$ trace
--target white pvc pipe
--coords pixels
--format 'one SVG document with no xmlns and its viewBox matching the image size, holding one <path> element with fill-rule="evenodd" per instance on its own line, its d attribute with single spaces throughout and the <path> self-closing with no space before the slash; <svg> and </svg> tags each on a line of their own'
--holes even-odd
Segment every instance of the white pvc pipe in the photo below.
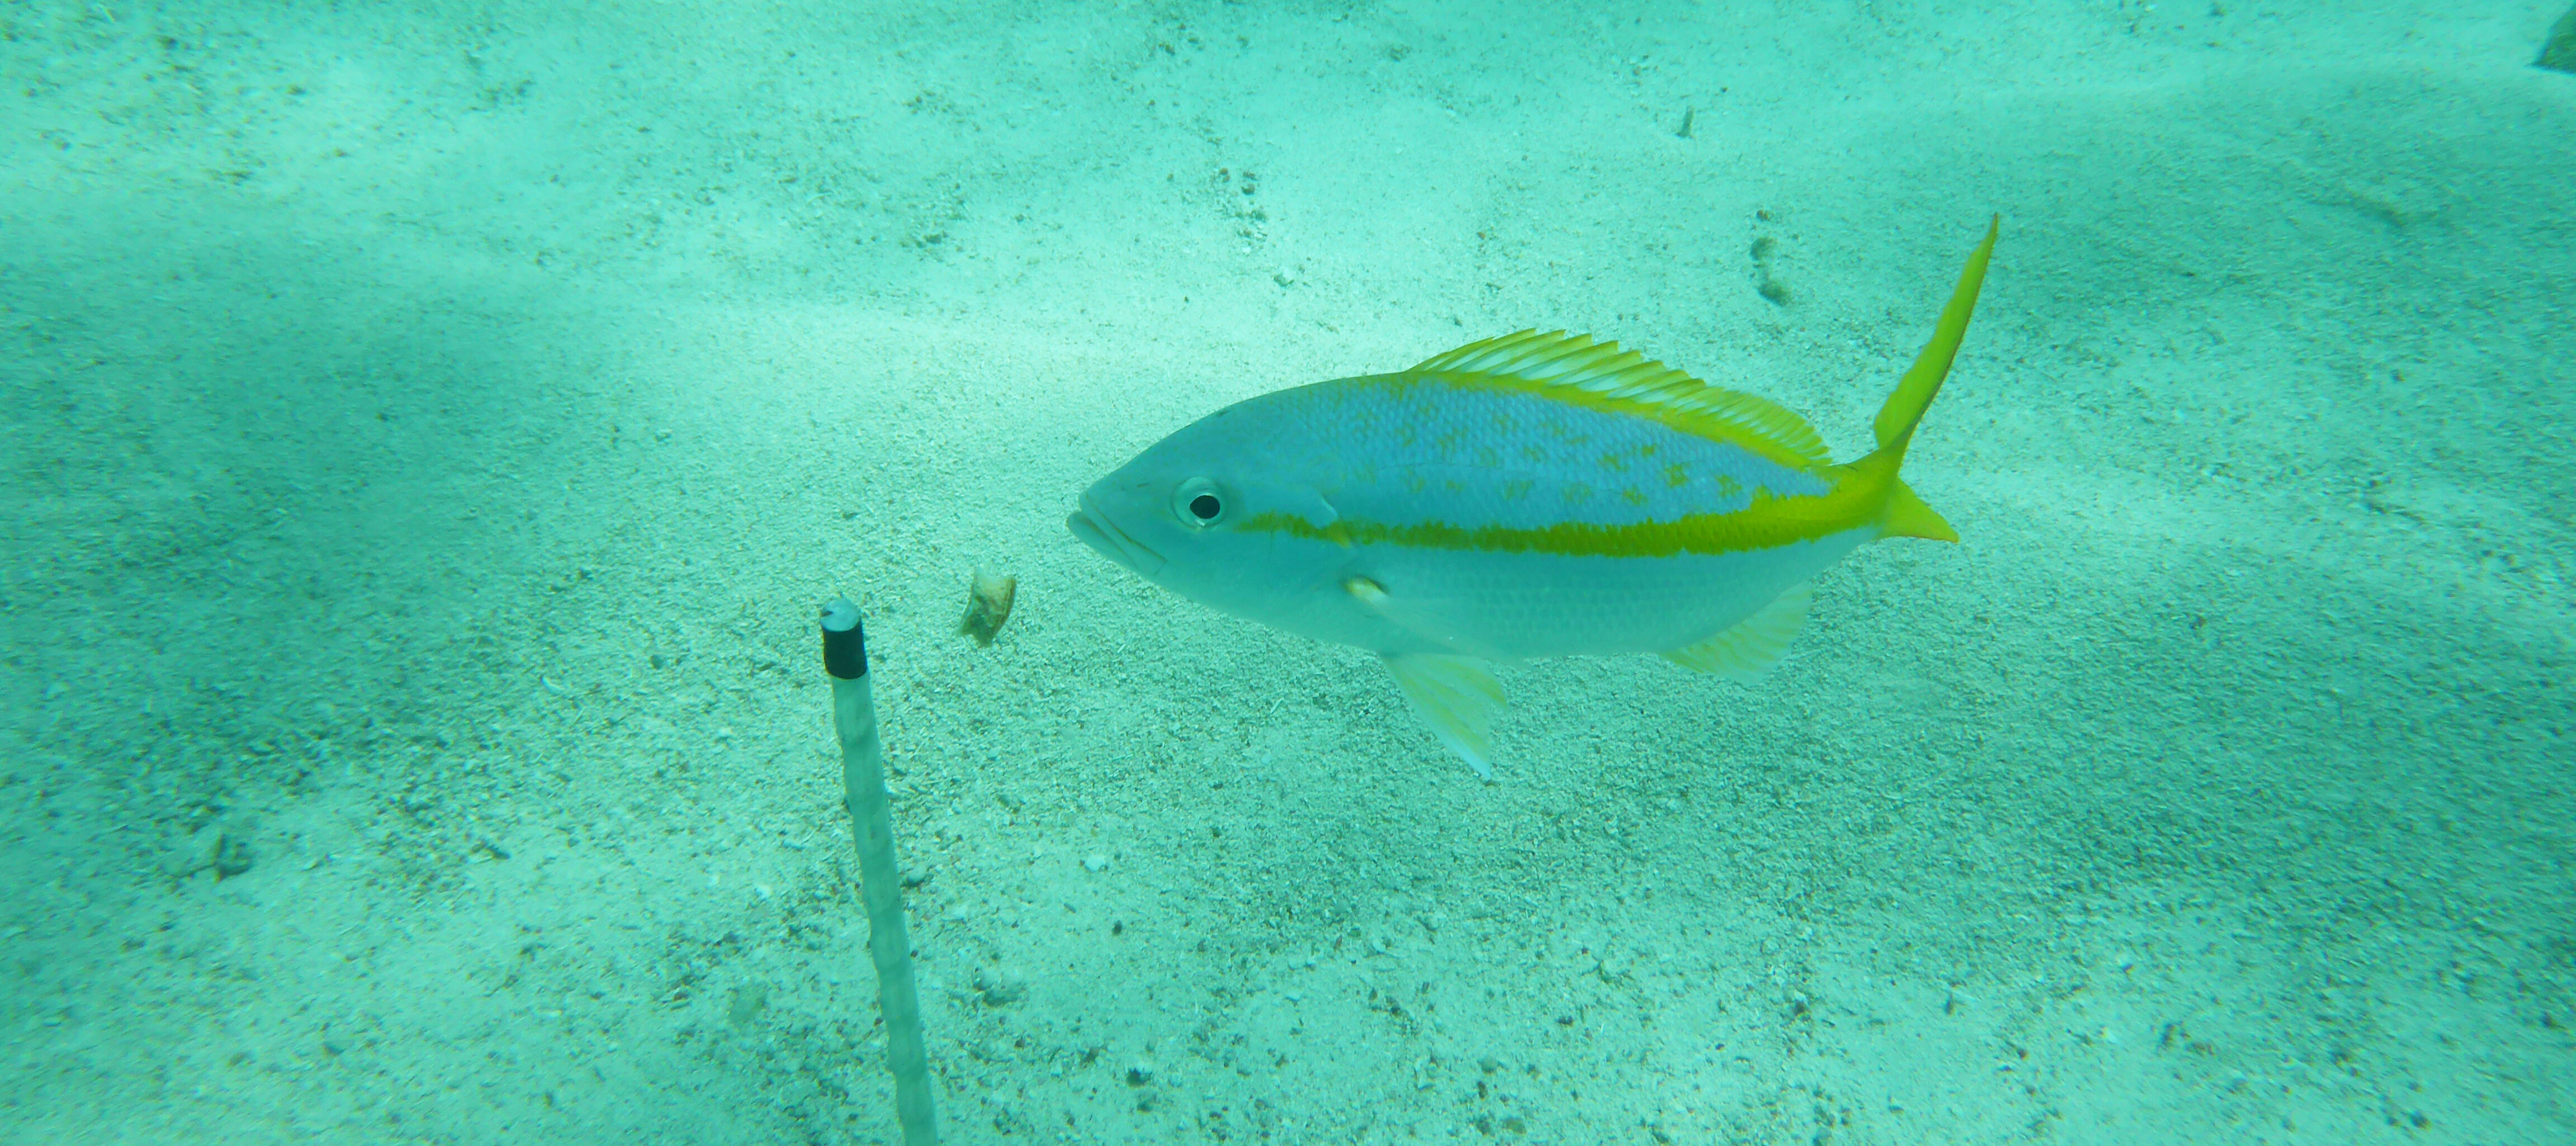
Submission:
<svg viewBox="0 0 2576 1146">
<path fill-rule="evenodd" d="M 842 752 L 845 795 L 859 857 L 863 900 L 870 927 L 869 942 L 887 1040 L 887 1066 L 895 1081 L 897 1111 L 904 1146 L 937 1146 L 936 1121 L 891 830 L 891 812 L 858 606 L 844 598 L 824 606 L 822 619 L 825 667 L 832 677 L 835 726 Z"/>
</svg>

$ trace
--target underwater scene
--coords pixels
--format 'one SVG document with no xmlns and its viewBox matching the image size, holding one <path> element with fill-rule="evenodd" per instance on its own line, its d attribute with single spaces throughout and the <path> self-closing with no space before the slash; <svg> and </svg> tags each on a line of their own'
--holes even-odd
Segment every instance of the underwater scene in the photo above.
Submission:
<svg viewBox="0 0 2576 1146">
<path fill-rule="evenodd" d="M 0 1143 L 567 1143 L 2556 1144 L 2576 1141 L 2576 15 L 2560 0 L 1756 2 L 269 3 L 29 2 L 0 8 L 0 651 Z"/>
</svg>

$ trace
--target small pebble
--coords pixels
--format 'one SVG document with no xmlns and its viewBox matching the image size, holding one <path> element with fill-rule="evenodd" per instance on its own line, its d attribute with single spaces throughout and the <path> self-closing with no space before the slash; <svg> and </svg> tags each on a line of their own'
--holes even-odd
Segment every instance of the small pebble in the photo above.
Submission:
<svg viewBox="0 0 2576 1146">
<path fill-rule="evenodd" d="M 767 1004 L 768 988 L 761 984 L 749 984 L 735 989 L 728 1008 L 728 1018 L 731 1024 L 737 1027 L 745 1027 L 755 1021 Z"/>
<path fill-rule="evenodd" d="M 995 1007 L 1007 1006 L 1022 999 L 1027 991 L 1027 984 L 1017 977 L 995 969 L 979 969 L 974 977 L 973 983 L 984 1005 Z"/>
<path fill-rule="evenodd" d="M 163 859 L 163 869 L 170 877 L 183 879 L 200 871 L 212 870 L 219 881 L 251 871 L 256 857 L 245 839 L 219 822 L 206 824 L 173 848 Z"/>
</svg>

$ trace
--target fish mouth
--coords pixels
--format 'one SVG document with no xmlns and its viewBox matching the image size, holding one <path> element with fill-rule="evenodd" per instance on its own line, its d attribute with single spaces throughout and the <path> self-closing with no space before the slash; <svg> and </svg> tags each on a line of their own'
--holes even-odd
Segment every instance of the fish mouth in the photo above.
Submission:
<svg viewBox="0 0 2576 1146">
<path fill-rule="evenodd" d="M 1098 507 L 1087 492 L 1082 498 L 1081 511 L 1068 515 L 1065 523 L 1070 532 L 1088 546 L 1114 562 L 1149 579 L 1167 563 L 1164 558 L 1117 527 Z"/>
</svg>

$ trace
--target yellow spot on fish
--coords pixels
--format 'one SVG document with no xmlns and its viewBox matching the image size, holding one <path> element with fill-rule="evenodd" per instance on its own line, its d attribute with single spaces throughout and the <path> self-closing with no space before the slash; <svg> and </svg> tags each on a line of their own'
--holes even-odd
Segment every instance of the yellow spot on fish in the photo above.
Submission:
<svg viewBox="0 0 2576 1146">
<path fill-rule="evenodd" d="M 1615 451 L 1601 455 L 1600 463 L 1604 468 L 1613 472 L 1626 472 L 1628 468 L 1628 461 Z"/>
<path fill-rule="evenodd" d="M 1678 463 L 1667 465 L 1665 473 L 1667 485 L 1676 488 L 1686 485 L 1689 479 L 1686 467 Z"/>
<path fill-rule="evenodd" d="M 1592 488 L 1587 484 L 1579 482 L 1567 483 L 1563 491 L 1564 498 L 1568 504 L 1576 504 L 1588 500 L 1593 494 Z"/>
<path fill-rule="evenodd" d="M 1640 489 L 1634 486 L 1628 486 L 1622 492 L 1622 498 L 1631 505 L 1644 506 L 1647 502 L 1647 497 Z"/>
<path fill-rule="evenodd" d="M 1731 476 L 1722 474 L 1716 476 L 1713 483 L 1721 494 L 1728 497 L 1733 497 L 1742 492 L 1741 483 Z"/>
<path fill-rule="evenodd" d="M 1534 486 L 1534 480 L 1523 478 L 1507 481 L 1502 488 L 1501 495 L 1505 500 L 1516 501 L 1525 499 Z"/>
<path fill-rule="evenodd" d="M 1521 454 L 1526 461 L 1536 464 L 1541 464 L 1545 462 L 1547 456 L 1544 450 L 1537 446 L 1531 445 L 1522 447 Z"/>
</svg>

